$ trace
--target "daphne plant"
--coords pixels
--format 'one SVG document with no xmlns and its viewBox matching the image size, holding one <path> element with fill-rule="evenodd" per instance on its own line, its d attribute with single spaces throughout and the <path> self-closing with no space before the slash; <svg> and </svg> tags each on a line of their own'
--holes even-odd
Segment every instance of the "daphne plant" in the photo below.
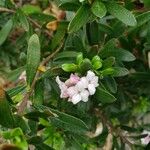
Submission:
<svg viewBox="0 0 150 150">
<path fill-rule="evenodd" d="M 150 141 L 149 130 L 150 94 L 149 90 L 150 76 L 148 65 L 149 59 L 150 37 L 150 7 L 149 0 L 58 0 L 54 1 L 44 0 L 45 1 L 37 0 L 31 1 L 0 0 L 0 104 L 0 149 L 39 150 L 49 150 L 53 149 L 58 150 L 64 149 L 69 150 L 73 149 L 78 150 L 92 150 L 101 149 L 106 150 L 117 149 L 115 150 L 129 149 L 138 150 L 149 149 Z"/>
</svg>

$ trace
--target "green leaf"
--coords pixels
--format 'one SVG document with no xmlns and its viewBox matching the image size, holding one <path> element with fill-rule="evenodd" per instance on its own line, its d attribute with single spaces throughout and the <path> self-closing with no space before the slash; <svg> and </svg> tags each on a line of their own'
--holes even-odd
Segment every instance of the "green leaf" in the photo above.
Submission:
<svg viewBox="0 0 150 150">
<path fill-rule="evenodd" d="M 34 94 L 35 92 L 33 102 L 35 104 L 41 104 L 42 105 L 44 101 L 44 84 L 43 80 L 38 80 L 35 85 Z"/>
<path fill-rule="evenodd" d="M 57 30 L 53 38 L 52 39 L 50 47 L 50 49 L 54 50 L 61 42 L 63 39 L 67 31 L 68 22 L 60 22 Z"/>
<path fill-rule="evenodd" d="M 8 128 L 13 128 L 15 125 L 14 119 L 9 105 L 6 95 L 5 91 L 0 87 L 0 124 L 5 127 Z"/>
<path fill-rule="evenodd" d="M 129 73 L 128 69 L 121 67 L 113 67 L 114 71 L 113 76 L 115 77 L 119 77 L 124 76 L 129 74 Z"/>
<path fill-rule="evenodd" d="M 111 56 L 112 56 L 121 61 L 126 61 L 127 62 L 134 61 L 136 59 L 134 55 L 130 52 L 121 48 L 106 49 L 105 48 L 101 51 L 100 56 L 104 58 Z"/>
<path fill-rule="evenodd" d="M 0 36 L 1 34 L 0 39 L 0 45 L 2 45 L 4 43 L 8 36 L 11 30 L 13 25 L 13 21 L 10 19 L 3 27 L 0 32 Z"/>
<path fill-rule="evenodd" d="M 78 66 L 72 63 L 70 64 L 64 64 L 62 65 L 62 69 L 67 72 L 75 72 L 78 68 Z"/>
<path fill-rule="evenodd" d="M 31 16 L 30 17 L 38 22 L 40 22 L 42 25 L 48 22 L 50 22 L 56 20 L 56 18 L 54 16 L 42 13 L 33 13 L 29 15 Z"/>
<path fill-rule="evenodd" d="M 8 90 L 7 91 L 8 95 L 11 97 L 12 97 L 25 90 L 26 86 L 19 85 L 19 86 L 14 87 L 16 88 L 12 88 Z"/>
<path fill-rule="evenodd" d="M 103 69 L 112 67 L 115 63 L 115 57 L 110 57 L 106 58 L 104 61 L 103 59 L 102 66 L 103 64 Z"/>
<path fill-rule="evenodd" d="M 100 74 L 102 74 L 102 76 L 106 76 L 114 74 L 114 69 L 112 68 L 107 68 L 105 69 L 101 71 L 100 70 Z"/>
<path fill-rule="evenodd" d="M 141 14 L 136 17 L 137 21 L 137 27 L 141 26 L 146 23 L 150 20 L 150 11 L 147 11 Z"/>
<path fill-rule="evenodd" d="M 98 55 L 97 55 L 93 57 L 92 60 L 92 64 L 94 69 L 96 70 L 102 67 L 102 62 L 100 61 L 102 61 Z"/>
<path fill-rule="evenodd" d="M 98 87 L 96 91 L 96 94 L 95 95 L 97 100 L 102 102 L 103 103 L 111 103 L 117 100 L 116 99 L 112 94 L 111 94 L 107 91 L 99 87 Z"/>
<path fill-rule="evenodd" d="M 117 85 L 115 79 L 112 77 L 106 77 L 105 79 L 104 77 L 105 85 L 105 86 L 110 92 L 115 93 L 117 92 Z"/>
<path fill-rule="evenodd" d="M 28 148 L 28 144 L 22 131 L 21 128 L 14 128 L 14 129 L 7 131 L 3 132 L 3 135 L 5 139 L 8 139 L 13 141 L 13 145 L 14 144 L 20 148 L 22 150 L 27 150 Z"/>
<path fill-rule="evenodd" d="M 80 119 L 70 115 L 63 112 L 57 111 L 59 110 L 52 109 L 48 107 L 41 105 L 36 105 L 35 107 L 40 111 L 44 111 L 46 115 L 47 114 L 53 114 L 49 117 L 51 121 L 55 126 L 56 126 L 60 128 L 62 128 L 68 131 L 74 132 L 77 133 L 84 133 L 89 130 L 88 129 L 88 128 L 86 124 Z"/>
<path fill-rule="evenodd" d="M 81 120 L 75 117 L 65 113 L 52 109 L 50 109 L 53 113 L 57 114 L 57 117 L 53 118 L 51 118 L 52 122 L 59 127 L 62 127 L 66 130 L 68 130 L 72 132 L 76 132 L 78 133 L 82 132 L 82 133 L 87 131 L 88 129 L 85 123 Z"/>
<path fill-rule="evenodd" d="M 94 45 L 98 45 L 101 40 L 103 39 L 103 34 L 101 33 L 99 23 L 98 25 L 97 21 L 95 21 L 88 23 L 86 26 L 86 32 L 89 44 L 92 46 Z"/>
<path fill-rule="evenodd" d="M 66 2 L 59 5 L 60 10 L 61 9 L 67 11 L 76 11 L 80 6 L 81 5 L 77 2 Z"/>
<path fill-rule="evenodd" d="M 79 66 L 82 62 L 83 60 L 83 54 L 81 53 L 80 52 L 77 56 L 76 61 Z"/>
<path fill-rule="evenodd" d="M 15 122 L 15 127 L 20 127 L 24 133 L 29 133 L 30 131 L 30 129 L 27 123 L 24 118 L 18 115 L 16 115 L 14 116 Z"/>
<path fill-rule="evenodd" d="M 76 58 L 78 54 L 77 52 L 73 51 L 64 51 L 59 53 L 55 56 L 54 61 L 61 59 L 68 58 Z"/>
<path fill-rule="evenodd" d="M 132 74 L 131 73 L 131 78 L 136 80 L 145 81 L 150 81 L 150 72 L 137 72 Z"/>
<path fill-rule="evenodd" d="M 80 65 L 80 71 L 83 73 L 87 72 L 88 70 L 92 69 L 93 66 L 92 65 L 91 61 L 87 58 L 85 58 Z"/>
<path fill-rule="evenodd" d="M 148 0 L 143 0 L 144 4 L 145 7 L 150 8 L 150 1 Z"/>
<path fill-rule="evenodd" d="M 80 7 L 76 13 L 76 14 L 69 24 L 68 28 L 68 32 L 70 33 L 78 31 L 80 28 L 86 24 L 90 16 L 90 10 L 88 6 L 86 5 L 84 5 Z"/>
<path fill-rule="evenodd" d="M 40 61 L 40 44 L 39 40 L 38 35 L 34 34 L 30 37 L 28 44 L 27 55 L 27 63 L 26 68 L 27 78 L 27 82 L 30 86 L 34 78 L 38 68 Z"/>
<path fill-rule="evenodd" d="M 130 62 L 128 61 L 133 61 L 135 60 L 135 56 L 130 52 L 124 49 L 120 48 L 119 49 L 117 45 L 118 41 L 119 40 L 112 38 L 114 39 L 109 40 L 104 46 L 104 47 L 101 51 L 99 55 L 101 56 L 99 57 L 106 58 L 110 56 L 110 57 L 112 56 L 121 61 L 125 61 Z"/>
<path fill-rule="evenodd" d="M 25 4 L 27 5 L 22 5 L 24 6 L 20 9 L 26 14 L 39 13 L 41 12 L 41 8 L 39 6 L 35 5 Z"/>
<path fill-rule="evenodd" d="M 100 18 L 104 17 L 105 16 L 107 11 L 105 5 L 99 0 L 95 0 L 93 4 L 92 5 L 91 10 L 94 15 Z"/>
<path fill-rule="evenodd" d="M 19 19 L 21 24 L 25 31 L 29 31 L 29 24 L 27 19 L 25 15 L 21 9 L 18 9 L 17 11 L 18 15 L 18 19 Z"/>
<path fill-rule="evenodd" d="M 108 12 L 118 19 L 127 25 L 131 26 L 135 26 L 137 23 L 135 18 L 133 14 L 128 10 L 122 6 L 117 4 L 114 2 L 109 2 L 105 5 L 107 6 L 107 10 L 110 11 Z"/>
</svg>

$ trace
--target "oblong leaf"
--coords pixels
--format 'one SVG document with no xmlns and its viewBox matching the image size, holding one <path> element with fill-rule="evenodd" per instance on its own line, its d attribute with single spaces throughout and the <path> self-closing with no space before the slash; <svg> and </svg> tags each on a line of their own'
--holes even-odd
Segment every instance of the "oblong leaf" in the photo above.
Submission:
<svg viewBox="0 0 150 150">
<path fill-rule="evenodd" d="M 0 45 L 2 45 L 5 41 L 12 28 L 13 24 L 13 21 L 10 19 L 3 27 L 0 32 L 0 36 L 1 34 L 0 39 Z"/>
<path fill-rule="evenodd" d="M 107 91 L 99 87 L 98 87 L 96 92 L 96 96 L 95 94 L 97 100 L 102 102 L 103 103 L 111 103 L 117 100 L 116 99 L 112 94 L 111 94 Z"/>
<path fill-rule="evenodd" d="M 24 29 L 25 31 L 29 31 L 29 24 L 27 18 L 21 9 L 19 9 L 17 10 L 18 16 L 19 21 L 20 20 L 21 25 Z"/>
<path fill-rule="evenodd" d="M 103 49 L 100 54 L 100 56 L 105 58 L 111 56 L 112 56 L 119 60 L 128 62 L 133 61 L 135 60 L 135 56 L 130 52 L 121 48 L 115 48 L 111 49 Z"/>
<path fill-rule="evenodd" d="M 15 125 L 14 120 L 10 107 L 7 99 L 6 94 L 2 87 L 0 87 L 0 124 L 5 127 L 8 128 L 13 128 Z"/>
<path fill-rule="evenodd" d="M 78 30 L 84 25 L 85 25 L 89 18 L 90 14 L 90 10 L 88 6 L 86 5 L 84 5 L 80 7 L 76 13 L 75 17 L 73 18 L 69 24 L 68 29 L 69 33 L 70 33 L 74 32 Z"/>
<path fill-rule="evenodd" d="M 131 26 L 135 26 L 137 23 L 135 18 L 133 14 L 128 10 L 122 6 L 117 4 L 114 2 L 108 2 L 106 6 L 107 6 L 107 9 L 111 15 L 112 15 L 127 25 Z"/>
<path fill-rule="evenodd" d="M 39 40 L 38 35 L 34 34 L 30 37 L 28 44 L 27 55 L 27 64 L 26 68 L 27 78 L 27 82 L 30 86 L 34 78 L 38 67 L 40 62 L 40 44 Z"/>
<path fill-rule="evenodd" d="M 105 16 L 107 11 L 105 6 L 104 3 L 100 2 L 102 1 L 96 0 L 95 0 L 93 4 L 92 5 L 91 10 L 94 15 L 100 18 L 104 17 Z"/>
<path fill-rule="evenodd" d="M 113 67 L 114 71 L 113 76 L 115 77 L 119 77 L 124 76 L 129 74 L 129 73 L 128 69 L 121 67 Z"/>
</svg>

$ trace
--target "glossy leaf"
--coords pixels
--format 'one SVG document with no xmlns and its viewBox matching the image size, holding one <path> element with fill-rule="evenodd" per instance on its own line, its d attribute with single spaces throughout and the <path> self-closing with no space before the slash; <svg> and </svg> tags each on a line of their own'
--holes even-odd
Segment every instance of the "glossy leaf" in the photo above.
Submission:
<svg viewBox="0 0 150 150">
<path fill-rule="evenodd" d="M 34 34 L 30 37 L 28 44 L 27 57 L 27 67 L 26 65 L 27 81 L 30 86 L 34 78 L 40 62 L 40 44 L 39 40 L 38 35 Z"/>
<path fill-rule="evenodd" d="M 0 36 L 1 34 L 0 39 L 0 45 L 2 45 L 4 43 L 8 36 L 11 30 L 13 25 L 13 21 L 10 19 L 3 27 L 0 31 Z"/>
<path fill-rule="evenodd" d="M 111 14 L 118 19 L 127 25 L 131 26 L 135 26 L 137 23 L 135 18 L 133 14 L 128 10 L 122 6 L 117 4 L 118 3 L 112 2 L 108 2 L 106 5 L 109 12 Z"/>
<path fill-rule="evenodd" d="M 91 10 L 94 15 L 100 18 L 104 17 L 105 16 L 107 11 L 105 6 L 104 3 L 103 3 L 99 0 L 95 0 L 92 5 Z"/>
<path fill-rule="evenodd" d="M 14 117 L 13 117 L 10 106 L 9 105 L 6 95 L 6 94 L 2 87 L 0 87 L 0 124 L 5 127 L 9 128 L 13 128 L 15 125 Z"/>
<path fill-rule="evenodd" d="M 113 67 L 114 71 L 113 76 L 115 77 L 119 77 L 124 76 L 129 74 L 129 72 L 126 68 L 120 67 Z"/>
<path fill-rule="evenodd" d="M 88 20 L 90 16 L 90 10 L 88 6 L 86 5 L 84 5 L 80 7 L 76 13 L 74 17 L 69 24 L 68 29 L 69 33 L 71 33 L 77 31 L 83 26 L 85 25 Z"/>
<path fill-rule="evenodd" d="M 19 9 L 17 10 L 18 14 L 18 17 L 20 21 L 22 27 L 23 27 L 25 31 L 29 31 L 29 23 L 26 16 L 25 15 L 22 11 L 23 10 Z"/>
<path fill-rule="evenodd" d="M 107 91 L 99 87 L 98 87 L 96 91 L 96 99 L 101 102 L 104 103 L 111 103 L 117 100 L 116 99 L 112 94 L 111 94 Z"/>
</svg>

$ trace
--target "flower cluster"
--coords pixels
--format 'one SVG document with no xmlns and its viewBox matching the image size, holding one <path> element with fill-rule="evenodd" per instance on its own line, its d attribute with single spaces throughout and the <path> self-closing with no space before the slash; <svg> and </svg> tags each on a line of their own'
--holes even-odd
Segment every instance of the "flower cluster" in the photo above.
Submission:
<svg viewBox="0 0 150 150">
<path fill-rule="evenodd" d="M 147 136 L 143 138 L 141 138 L 141 143 L 144 145 L 146 145 L 150 143 L 150 131 L 148 131 L 144 130 L 142 134 L 145 135 L 146 133 Z"/>
<path fill-rule="evenodd" d="M 98 87 L 98 78 L 95 74 L 95 73 L 89 70 L 87 73 L 87 75 L 80 78 L 77 74 L 71 74 L 69 79 L 64 82 L 61 81 L 57 75 L 56 80 L 56 81 L 58 84 L 61 91 L 61 93 L 60 97 L 63 98 L 68 98 L 68 101 L 73 102 L 71 103 L 76 104 L 81 101 L 86 102 L 87 102 L 90 95 L 94 95 L 96 91 L 96 87 Z"/>
</svg>

